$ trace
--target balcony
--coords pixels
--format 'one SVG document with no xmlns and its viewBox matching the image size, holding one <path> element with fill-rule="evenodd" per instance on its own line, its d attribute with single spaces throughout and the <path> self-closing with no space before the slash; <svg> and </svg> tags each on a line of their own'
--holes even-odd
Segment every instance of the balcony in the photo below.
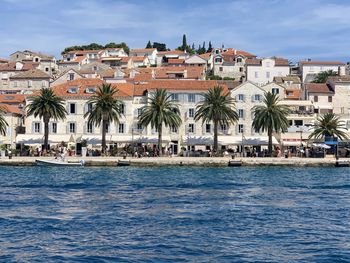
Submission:
<svg viewBox="0 0 350 263">
<path fill-rule="evenodd" d="M 301 132 L 306 133 L 310 133 L 311 131 L 312 126 L 290 126 L 287 130 L 288 133 L 296 133 Z"/>
</svg>

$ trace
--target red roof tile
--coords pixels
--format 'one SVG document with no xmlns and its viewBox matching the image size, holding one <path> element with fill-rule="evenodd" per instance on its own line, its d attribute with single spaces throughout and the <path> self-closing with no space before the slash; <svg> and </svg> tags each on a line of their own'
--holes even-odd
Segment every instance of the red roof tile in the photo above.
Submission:
<svg viewBox="0 0 350 263">
<path fill-rule="evenodd" d="M 309 83 L 304 85 L 308 93 L 333 93 L 333 91 L 330 86 L 325 83 Z"/>
</svg>

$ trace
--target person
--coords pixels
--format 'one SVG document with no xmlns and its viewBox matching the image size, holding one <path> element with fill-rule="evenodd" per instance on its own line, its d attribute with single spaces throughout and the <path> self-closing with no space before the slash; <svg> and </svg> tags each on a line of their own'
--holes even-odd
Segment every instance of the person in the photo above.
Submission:
<svg viewBox="0 0 350 263">
<path fill-rule="evenodd" d="M 169 151 L 169 157 L 172 157 L 172 150 L 170 146 L 168 153 Z"/>
<path fill-rule="evenodd" d="M 8 155 L 9 159 L 12 159 L 12 152 L 10 148 L 8 151 Z"/>
</svg>

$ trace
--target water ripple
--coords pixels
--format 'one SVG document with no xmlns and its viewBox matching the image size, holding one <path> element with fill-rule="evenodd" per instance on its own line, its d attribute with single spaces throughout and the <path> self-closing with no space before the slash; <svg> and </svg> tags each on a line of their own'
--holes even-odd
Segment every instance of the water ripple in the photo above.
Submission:
<svg viewBox="0 0 350 263">
<path fill-rule="evenodd" d="M 282 262 L 350 262 L 350 177 L 347 169 L 317 168 L 278 168 L 274 167 L 252 168 L 191 168 L 187 167 L 173 168 L 86 168 L 18 167 L 2 167 L 0 174 L 0 262 Z"/>
</svg>

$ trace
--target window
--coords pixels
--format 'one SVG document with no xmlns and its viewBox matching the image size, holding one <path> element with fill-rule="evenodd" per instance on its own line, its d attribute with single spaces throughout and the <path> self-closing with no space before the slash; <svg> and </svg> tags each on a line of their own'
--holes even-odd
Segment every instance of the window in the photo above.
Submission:
<svg viewBox="0 0 350 263">
<path fill-rule="evenodd" d="M 142 124 L 137 123 L 139 124 L 137 124 L 137 129 L 138 131 L 142 131 L 143 129 L 143 128 Z"/>
<path fill-rule="evenodd" d="M 93 103 L 88 103 L 87 106 L 87 112 L 91 112 L 93 108 Z"/>
<path fill-rule="evenodd" d="M 138 108 L 137 111 L 137 117 L 140 117 L 142 113 L 142 108 Z"/>
<path fill-rule="evenodd" d="M 242 58 L 237 58 L 236 62 L 237 60 L 237 64 L 238 63 L 242 62 Z"/>
<path fill-rule="evenodd" d="M 328 102 L 332 102 L 332 96 L 328 96 Z"/>
<path fill-rule="evenodd" d="M 120 105 L 120 112 L 121 114 L 125 114 L 125 104 L 123 103 L 121 104 Z"/>
<path fill-rule="evenodd" d="M 195 94 L 188 94 L 188 102 L 195 102 Z"/>
<path fill-rule="evenodd" d="M 190 133 L 194 133 L 195 128 L 193 127 L 195 127 L 193 123 L 189 123 L 191 124 L 188 124 L 188 132 Z"/>
<path fill-rule="evenodd" d="M 261 99 L 261 98 L 260 94 L 255 94 L 254 97 L 254 101 L 260 101 Z"/>
<path fill-rule="evenodd" d="M 76 131 L 76 124 L 74 123 L 70 123 L 68 124 L 69 126 L 69 133 L 75 133 Z"/>
<path fill-rule="evenodd" d="M 17 87 L 18 85 L 17 81 L 14 82 L 14 87 Z"/>
<path fill-rule="evenodd" d="M 239 72 L 243 72 L 243 67 L 240 67 L 239 70 Z"/>
<path fill-rule="evenodd" d="M 96 92 L 96 88 L 94 87 L 87 87 L 85 91 L 85 93 L 91 94 Z"/>
<path fill-rule="evenodd" d="M 289 120 L 289 126 L 292 126 L 293 125 L 293 121 L 291 120 Z"/>
<path fill-rule="evenodd" d="M 70 103 L 69 106 L 69 113 L 72 114 L 76 114 L 76 104 L 74 103 Z"/>
<path fill-rule="evenodd" d="M 243 133 L 244 131 L 244 125 L 243 124 L 239 124 L 238 127 L 238 133 Z"/>
<path fill-rule="evenodd" d="M 217 63 L 221 63 L 222 61 L 222 59 L 220 58 L 215 58 L 215 62 Z"/>
<path fill-rule="evenodd" d="M 46 87 L 47 85 L 46 86 L 46 81 L 44 79 L 42 82 L 42 87 Z"/>
<path fill-rule="evenodd" d="M 111 132 L 110 131 L 110 124 L 108 123 L 105 124 L 106 132 L 107 133 Z"/>
<path fill-rule="evenodd" d="M 179 94 L 174 93 L 172 94 L 171 95 L 171 100 L 174 101 L 178 101 L 179 100 L 178 95 Z"/>
<path fill-rule="evenodd" d="M 302 126 L 303 124 L 303 120 L 294 120 L 295 127 L 296 126 Z"/>
<path fill-rule="evenodd" d="M 188 116 L 189 118 L 193 118 L 195 114 L 195 112 L 194 108 L 190 108 L 188 112 Z"/>
<path fill-rule="evenodd" d="M 120 123 L 118 129 L 118 133 L 119 133 L 123 134 L 125 131 L 125 127 L 124 123 Z"/>
<path fill-rule="evenodd" d="M 221 124 L 220 127 L 220 131 L 223 132 L 227 132 L 227 125 L 225 124 Z"/>
<path fill-rule="evenodd" d="M 266 78 L 270 78 L 270 72 L 266 72 Z"/>
<path fill-rule="evenodd" d="M 74 80 L 74 75 L 76 74 L 72 73 L 69 73 L 69 79 L 70 81 Z"/>
<path fill-rule="evenodd" d="M 272 94 L 279 94 L 279 88 L 272 88 Z"/>
<path fill-rule="evenodd" d="M 175 126 L 171 126 L 171 132 L 173 133 L 177 133 L 178 131 L 177 127 Z"/>
<path fill-rule="evenodd" d="M 49 68 L 46 67 L 45 70 L 47 73 L 49 70 Z"/>
<path fill-rule="evenodd" d="M 205 132 L 207 133 L 211 133 L 211 124 L 207 123 L 205 126 Z"/>
<path fill-rule="evenodd" d="M 244 101 L 244 94 L 238 94 L 238 101 Z"/>
<path fill-rule="evenodd" d="M 222 72 L 223 71 L 223 67 L 219 67 L 219 71 Z"/>
<path fill-rule="evenodd" d="M 244 118 L 244 110 L 243 109 L 239 109 L 238 112 L 239 118 Z"/>
<path fill-rule="evenodd" d="M 318 102 L 318 96 L 314 96 L 314 102 Z"/>
<path fill-rule="evenodd" d="M 28 87 L 32 87 L 32 80 L 28 80 Z"/>
<path fill-rule="evenodd" d="M 93 124 L 91 123 L 87 123 L 86 129 L 87 133 L 93 133 Z"/>
<path fill-rule="evenodd" d="M 254 72 L 255 76 L 255 78 L 258 78 L 258 72 Z"/>
<path fill-rule="evenodd" d="M 40 133 L 40 123 L 39 122 L 35 122 L 34 125 L 34 133 Z"/>
<path fill-rule="evenodd" d="M 74 94 L 78 93 L 78 87 L 71 87 L 68 89 L 68 93 Z"/>
<path fill-rule="evenodd" d="M 51 130 L 52 133 L 56 134 L 57 132 L 57 123 L 52 123 Z"/>
</svg>

